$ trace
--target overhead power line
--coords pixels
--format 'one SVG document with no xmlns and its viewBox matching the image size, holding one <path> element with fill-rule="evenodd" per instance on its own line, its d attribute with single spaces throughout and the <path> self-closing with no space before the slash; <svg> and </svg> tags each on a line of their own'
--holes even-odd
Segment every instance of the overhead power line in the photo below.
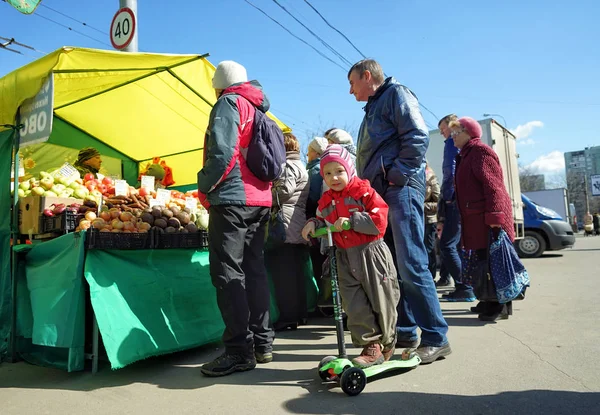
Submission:
<svg viewBox="0 0 600 415">
<path fill-rule="evenodd" d="M 335 49 L 309 28 L 297 18 L 281 4 L 276 0 L 271 0 L 281 8 L 297 22 L 303 27 L 321 43 L 329 50 L 335 55 L 345 64 L 352 67 L 352 62 L 351 62 Z"/>
<path fill-rule="evenodd" d="M 36 49 L 35 48 L 25 44 L 18 42 L 13 38 L 7 38 L 0 36 L 0 48 L 16 53 L 20 54 L 24 54 L 23 53 L 17 50 L 8 47 L 8 46 L 13 45 L 28 49 L 42 54 L 46 54 L 45 53 Z"/>
<path fill-rule="evenodd" d="M 305 44 L 311 48 L 321 56 L 340 68 L 344 71 L 348 70 L 342 66 L 323 53 L 312 45 L 307 42 L 303 39 L 293 33 L 278 21 L 269 15 L 264 11 L 260 8 L 247 0 L 243 0 L 251 6 L 256 9 L 263 14 L 268 18 L 278 25 L 292 36 L 298 40 Z"/>
<path fill-rule="evenodd" d="M 68 30 L 95 41 L 112 48 L 113 47 L 109 44 L 103 41 L 88 35 L 56 21 L 40 14 L 41 13 L 35 13 L 34 15 L 67 29 Z"/>
<path fill-rule="evenodd" d="M 350 41 L 350 39 L 339 30 L 332 25 L 308 0 L 304 0 L 321 18 L 327 25 L 341 35 L 365 60 L 366 56 Z"/>
<path fill-rule="evenodd" d="M 108 36 L 108 33 L 99 29 L 96 28 L 84 22 L 70 16 L 64 13 L 52 8 L 48 6 L 41 2 L 40 6 L 60 15 L 78 23 L 79 23 L 86 27 L 96 31 L 104 35 Z"/>
</svg>

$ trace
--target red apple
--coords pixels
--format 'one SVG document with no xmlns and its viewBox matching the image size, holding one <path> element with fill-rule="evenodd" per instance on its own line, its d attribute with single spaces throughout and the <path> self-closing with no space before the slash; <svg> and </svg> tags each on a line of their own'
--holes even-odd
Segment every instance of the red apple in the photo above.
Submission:
<svg viewBox="0 0 600 415">
<path fill-rule="evenodd" d="M 148 190 L 145 188 L 140 188 L 138 192 L 140 196 L 144 197 L 148 195 Z"/>
<path fill-rule="evenodd" d="M 86 173 L 84 177 L 84 181 L 87 182 L 95 179 L 95 175 L 92 173 Z"/>
<path fill-rule="evenodd" d="M 104 177 L 102 180 L 102 182 L 103 184 L 108 186 L 113 184 L 113 180 L 109 177 Z"/>
<path fill-rule="evenodd" d="M 91 192 L 92 191 L 96 189 L 96 185 L 91 182 L 90 183 L 86 183 L 85 187 Z"/>
<path fill-rule="evenodd" d="M 97 185 L 97 189 L 103 194 L 105 194 L 106 193 L 108 189 L 107 185 L 101 183 Z"/>
</svg>

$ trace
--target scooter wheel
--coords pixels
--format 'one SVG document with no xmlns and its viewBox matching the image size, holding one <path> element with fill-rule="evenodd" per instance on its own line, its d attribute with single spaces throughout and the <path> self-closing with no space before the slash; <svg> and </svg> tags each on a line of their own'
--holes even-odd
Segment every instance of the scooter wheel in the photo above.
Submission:
<svg viewBox="0 0 600 415">
<path fill-rule="evenodd" d="M 340 385 L 342 389 L 347 395 L 352 396 L 356 396 L 360 394 L 366 386 L 367 380 L 366 376 L 363 370 L 357 367 L 353 367 L 348 369 L 343 372 L 340 378 Z"/>
<path fill-rule="evenodd" d="M 320 362 L 318 366 L 318 374 L 322 381 L 331 381 L 335 380 L 338 376 L 332 376 L 327 372 L 329 371 L 323 371 L 320 369 L 328 363 L 336 359 L 336 357 L 334 356 L 325 356 Z"/>
</svg>

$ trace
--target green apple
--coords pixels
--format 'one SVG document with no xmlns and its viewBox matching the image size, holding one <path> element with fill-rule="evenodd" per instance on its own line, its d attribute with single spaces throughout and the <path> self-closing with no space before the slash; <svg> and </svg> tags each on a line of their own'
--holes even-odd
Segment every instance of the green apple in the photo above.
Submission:
<svg viewBox="0 0 600 415">
<path fill-rule="evenodd" d="M 76 190 L 81 187 L 82 187 L 82 185 L 78 183 L 76 181 L 72 182 L 72 183 L 68 185 L 68 187 L 74 190 Z"/>
<path fill-rule="evenodd" d="M 45 192 L 44 192 L 43 196 L 46 197 L 58 197 L 58 195 L 54 192 L 50 190 L 49 190 Z"/>
<path fill-rule="evenodd" d="M 42 196 L 45 192 L 44 188 L 40 187 L 34 187 L 31 191 L 34 196 Z"/>
<path fill-rule="evenodd" d="M 66 188 L 66 186 L 62 184 L 58 183 L 53 185 L 52 190 L 57 193 L 62 193 Z"/>
<path fill-rule="evenodd" d="M 51 177 L 53 176 L 49 173 L 45 171 L 41 171 L 39 174 L 40 179 L 41 178 Z"/>
<path fill-rule="evenodd" d="M 47 176 L 40 180 L 40 185 L 46 190 L 50 190 L 54 185 L 54 180 L 51 176 Z"/>
<path fill-rule="evenodd" d="M 70 188 L 66 188 L 62 193 L 64 193 L 68 195 L 67 197 L 71 197 L 74 193 L 74 190 Z"/>
<path fill-rule="evenodd" d="M 57 182 L 63 185 L 66 186 L 68 186 L 69 185 L 71 181 L 69 180 L 70 179 L 61 175 L 59 175 L 56 179 L 55 181 L 59 181 Z"/>
<path fill-rule="evenodd" d="M 27 197 L 31 195 L 32 194 L 32 190 L 28 190 L 26 191 L 25 192 L 25 197 Z"/>
<path fill-rule="evenodd" d="M 20 198 L 24 198 L 25 196 L 25 191 L 23 189 L 19 188 L 18 187 L 18 191 L 17 191 L 19 199 Z"/>
<path fill-rule="evenodd" d="M 101 192 L 98 190 L 93 190 L 91 193 L 91 195 L 95 197 L 98 201 L 103 196 Z"/>
<path fill-rule="evenodd" d="M 81 187 L 75 190 L 74 191 L 74 196 L 79 199 L 83 199 L 88 195 L 87 190 L 88 189 L 82 188 Z"/>
<path fill-rule="evenodd" d="M 22 182 L 19 184 L 19 188 L 25 191 L 29 190 L 31 188 L 31 184 L 29 180 Z"/>
</svg>

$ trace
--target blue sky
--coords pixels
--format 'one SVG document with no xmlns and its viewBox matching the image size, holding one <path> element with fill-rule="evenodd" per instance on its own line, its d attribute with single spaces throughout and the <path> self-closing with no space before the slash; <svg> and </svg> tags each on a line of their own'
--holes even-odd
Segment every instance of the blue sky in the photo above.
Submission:
<svg viewBox="0 0 600 415">
<path fill-rule="evenodd" d="M 337 28 L 350 38 L 362 53 L 378 60 L 387 74 L 395 77 L 414 91 L 424 105 L 439 117 L 452 112 L 480 119 L 483 113 L 501 114 L 510 129 L 518 133 L 519 161 L 550 175 L 564 171 L 563 152 L 600 144 L 596 124 L 600 111 L 600 48 L 599 1 L 577 0 L 567 2 L 533 0 L 477 1 L 369 0 L 311 0 L 312 4 Z M 213 64 L 231 58 L 246 66 L 249 76 L 261 81 L 271 101 L 273 112 L 292 127 L 303 141 L 333 126 L 357 130 L 363 115 L 362 106 L 350 95 L 345 71 L 325 59 L 290 35 L 243 0 L 179 2 L 175 8 L 165 1 L 143 0 L 138 5 L 140 51 L 172 53 L 210 53 Z M 22 15 L 5 3 L 0 2 L 0 36 L 12 37 L 45 53 L 65 45 L 111 49 L 108 36 L 48 9 L 52 8 L 106 33 L 119 4 L 118 0 L 43 0 L 35 15 Z M 342 37 L 327 26 L 303 0 L 278 1 L 352 63 L 362 58 Z M 272 0 L 250 0 L 294 33 L 346 67 Z M 23 56 L 0 50 L 0 77 L 43 55 L 26 50 Z M 42 18 L 49 18 L 99 40 L 92 40 Z M 438 119 L 424 110 L 426 122 L 435 128 Z"/>
</svg>

